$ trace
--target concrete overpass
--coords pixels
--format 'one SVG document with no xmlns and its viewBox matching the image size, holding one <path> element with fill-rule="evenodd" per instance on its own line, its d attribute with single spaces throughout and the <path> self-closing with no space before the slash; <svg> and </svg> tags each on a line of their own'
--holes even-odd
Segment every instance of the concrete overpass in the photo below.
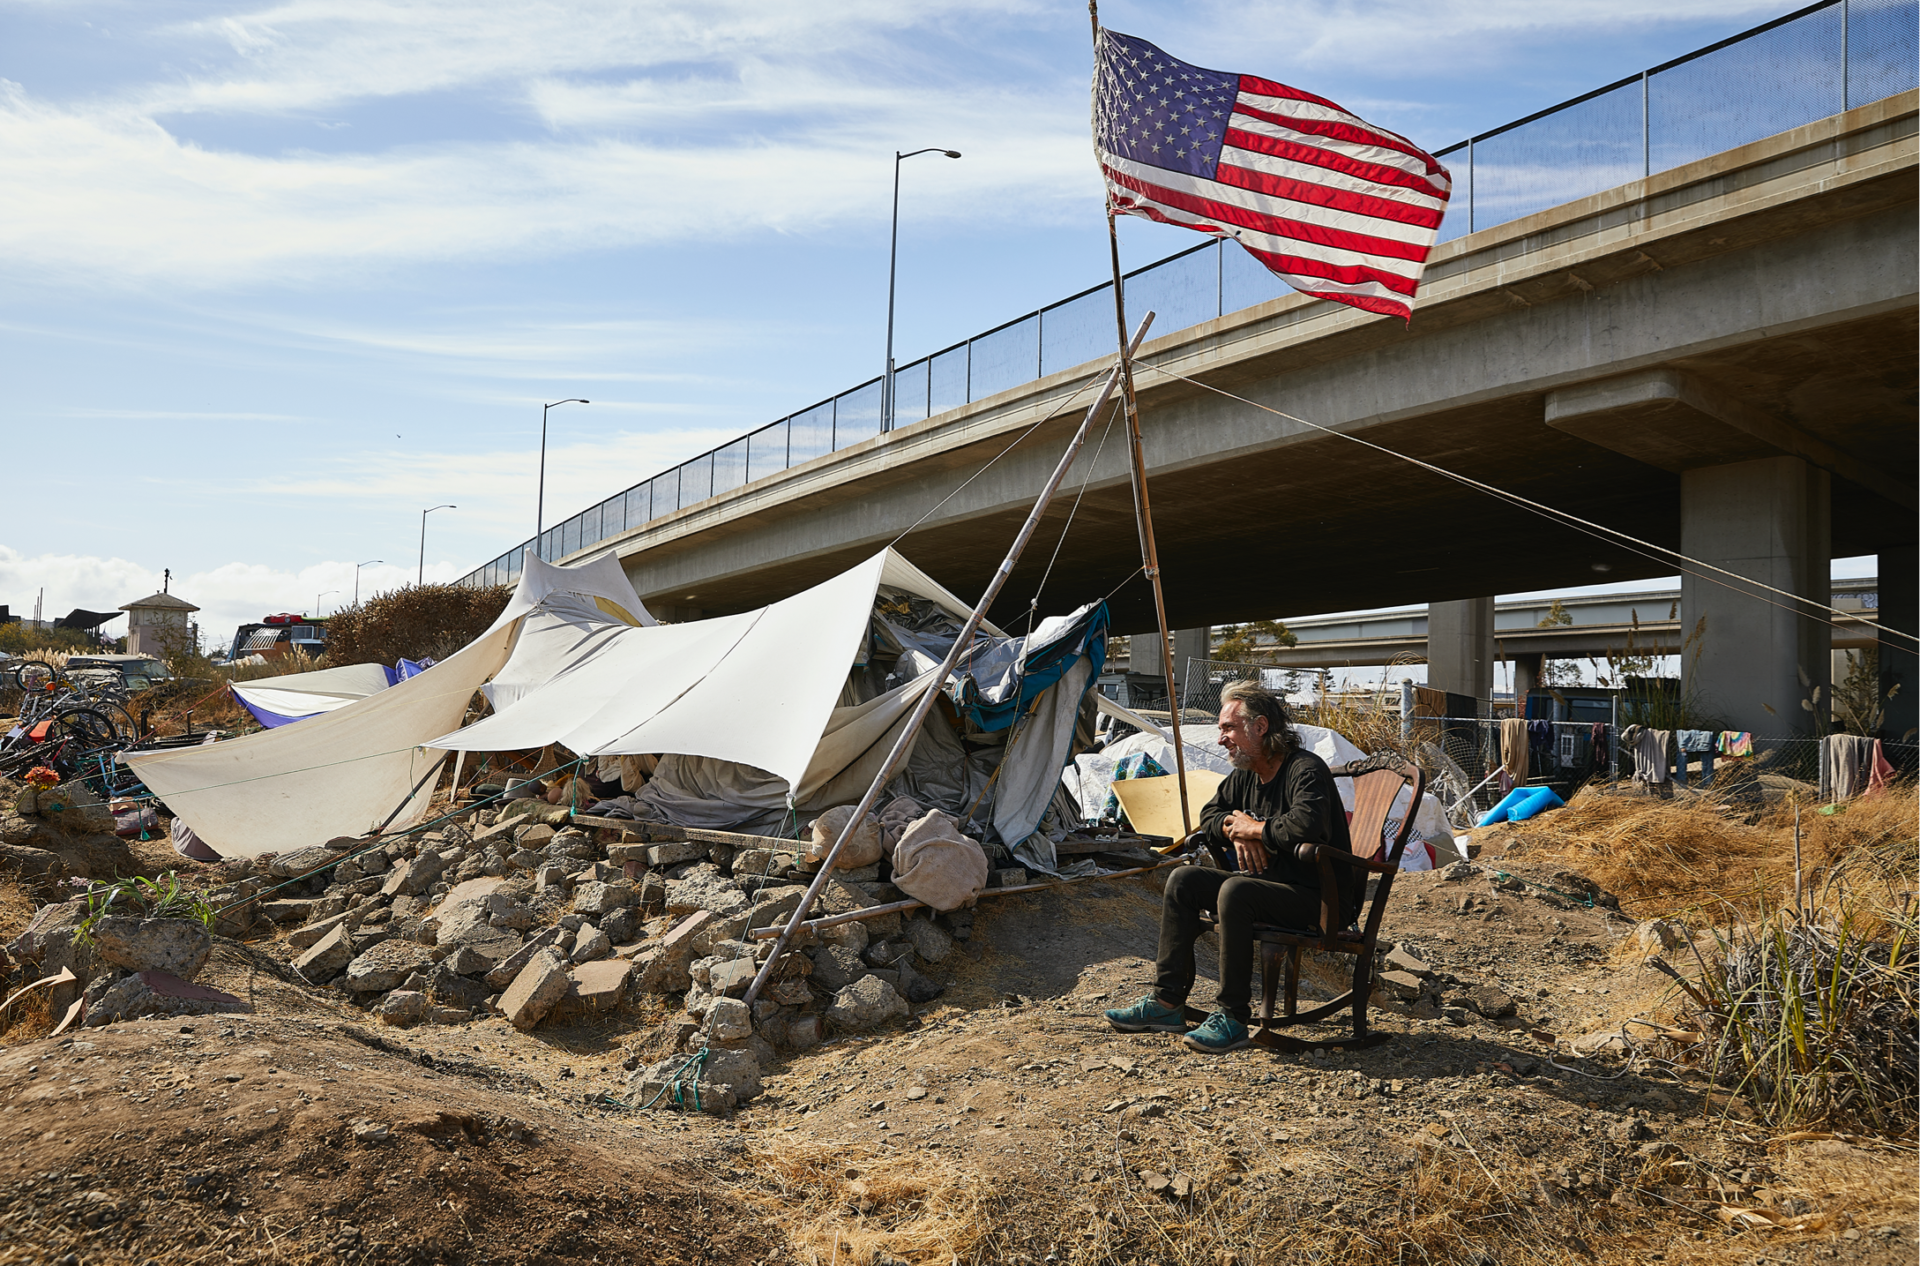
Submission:
<svg viewBox="0 0 1920 1266">
<path fill-rule="evenodd" d="M 1822 601 L 1832 555 L 1880 554 L 1884 617 L 1895 627 L 1915 627 L 1916 521 L 1916 92 L 1910 91 L 1444 244 L 1435 250 L 1409 327 L 1294 294 L 1154 339 L 1142 351 L 1143 422 L 1171 620 L 1183 627 L 1242 621 L 1280 612 L 1434 602 L 1432 675 L 1448 688 L 1484 696 L 1492 674 L 1493 593 L 1673 574 L 1670 559 L 1568 529 L 1408 465 L 1155 372 L 1184 375 Z M 1105 366 L 1096 360 L 1036 380 L 698 502 L 612 539 L 641 595 L 667 615 L 747 609 L 816 582 L 910 530 L 900 547 L 958 593 L 979 592 L 1069 433 L 1076 407 Z M 1709 620 L 1696 685 L 1734 724 L 1765 731 L 1801 714 L 1798 668 L 1823 682 L 1829 642 L 1825 625 L 1713 583 L 1688 579 L 1684 606 Z M 1151 628 L 1120 444 L 1074 471 L 1089 482 L 1041 604 L 1049 612 L 1109 595 L 1119 631 Z M 1073 499 L 1063 495 L 993 616 L 1007 622 L 1027 608 Z M 1887 656 L 1910 704 L 1920 691 L 1908 659 Z M 969 483 L 1017 434 L 1037 430 Z"/>
<path fill-rule="evenodd" d="M 1686 625 L 1681 589 L 1662 589 L 1495 602 L 1494 635 L 1496 658 L 1525 664 L 1546 659 L 1601 659 L 1630 650 L 1637 655 L 1669 656 L 1681 654 Z M 1314 616 L 1284 622 L 1298 642 L 1290 648 L 1262 642 L 1259 663 L 1280 669 L 1307 670 L 1384 666 L 1398 662 L 1424 662 L 1428 656 L 1429 611 L 1425 606 L 1381 611 Z M 1877 579 L 1869 578 L 1833 582 L 1831 606 L 1858 614 L 1859 622 L 1844 623 L 1831 635 L 1834 652 L 1861 651 L 1877 645 Z M 1110 671 L 1131 671 L 1130 639 L 1123 639 L 1109 653 Z M 1144 673 L 1155 677 L 1161 672 L 1156 638 L 1147 637 Z M 1569 623 L 1546 624 L 1556 600 Z"/>
</svg>

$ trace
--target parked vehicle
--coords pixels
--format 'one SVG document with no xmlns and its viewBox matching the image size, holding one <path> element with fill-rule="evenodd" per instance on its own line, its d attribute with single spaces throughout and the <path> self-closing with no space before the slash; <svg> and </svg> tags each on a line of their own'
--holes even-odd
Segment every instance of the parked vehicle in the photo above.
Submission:
<svg viewBox="0 0 1920 1266">
<path fill-rule="evenodd" d="M 69 655 L 64 671 L 68 677 L 77 681 L 95 673 L 118 673 L 127 694 L 136 693 L 172 679 L 173 675 L 163 662 L 151 656 L 118 654 Z"/>
<path fill-rule="evenodd" d="M 301 614 L 281 613 L 264 617 L 261 621 L 239 625 L 227 656 L 228 663 L 258 654 L 270 658 L 296 647 L 315 658 L 326 650 L 326 618 L 311 619 Z"/>
</svg>

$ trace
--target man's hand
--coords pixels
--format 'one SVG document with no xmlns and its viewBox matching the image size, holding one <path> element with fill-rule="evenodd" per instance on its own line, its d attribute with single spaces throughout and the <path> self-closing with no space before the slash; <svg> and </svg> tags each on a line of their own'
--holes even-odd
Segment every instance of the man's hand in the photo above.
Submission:
<svg viewBox="0 0 1920 1266">
<path fill-rule="evenodd" d="M 1264 846 L 1264 820 L 1237 809 L 1222 821 L 1222 830 L 1234 847 L 1239 868 L 1244 873 L 1255 875 L 1263 874 L 1268 864 L 1268 856 Z"/>
</svg>

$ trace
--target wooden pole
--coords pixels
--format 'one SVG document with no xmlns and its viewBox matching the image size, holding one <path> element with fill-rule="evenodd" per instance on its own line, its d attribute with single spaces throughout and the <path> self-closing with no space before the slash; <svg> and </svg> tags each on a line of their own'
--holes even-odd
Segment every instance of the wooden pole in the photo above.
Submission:
<svg viewBox="0 0 1920 1266">
<path fill-rule="evenodd" d="M 1160 640 L 1163 673 L 1167 686 L 1170 721 L 1184 833 L 1192 833 L 1194 821 L 1185 774 L 1182 734 L 1182 700 L 1174 660 L 1151 512 L 1130 347 L 1128 341 L 1116 222 L 1109 200 L 1106 215 L 1118 342 L 1120 348 L 1123 390 L 1123 404 L 1127 425 L 1130 476 L 1143 568 L 1151 586 Z M 1097 63 L 1101 30 L 1097 12 L 1097 0 L 1088 0 Z"/>
<path fill-rule="evenodd" d="M 973 636 L 1007 579 L 1081 447 L 1096 416 L 1104 408 L 1117 383 L 1122 368 L 1118 364 L 1110 372 L 1040 494 L 1006 555 L 937 671 L 934 684 L 924 691 L 879 771 L 821 864 L 819 871 L 784 928 L 773 951 L 746 992 L 744 1000 L 750 1007 L 767 983 L 832 873 L 837 856 L 878 800 L 883 788 L 906 758 L 938 694 L 962 656 L 970 650 Z M 1149 311 L 1134 338 L 1135 346 L 1143 338 L 1155 315 Z"/>
</svg>

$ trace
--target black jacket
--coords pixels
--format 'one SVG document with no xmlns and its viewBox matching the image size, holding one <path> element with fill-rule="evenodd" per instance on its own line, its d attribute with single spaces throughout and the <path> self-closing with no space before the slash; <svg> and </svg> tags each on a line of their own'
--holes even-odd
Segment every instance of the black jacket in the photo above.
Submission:
<svg viewBox="0 0 1920 1266">
<path fill-rule="evenodd" d="M 1259 877 L 1317 891 L 1321 881 L 1317 865 L 1297 861 L 1293 847 L 1302 842 L 1323 843 L 1341 851 L 1352 852 L 1347 820 L 1333 777 L 1326 763 L 1312 752 L 1296 746 L 1270 781 L 1262 783 L 1252 770 L 1234 770 L 1199 813 L 1208 843 L 1231 863 L 1235 853 L 1221 826 L 1231 812 L 1240 811 L 1265 820 L 1264 842 L 1269 866 Z M 1341 888 L 1340 908 L 1349 921 L 1357 912 L 1360 889 L 1355 870 L 1336 862 L 1334 870 Z"/>
</svg>

